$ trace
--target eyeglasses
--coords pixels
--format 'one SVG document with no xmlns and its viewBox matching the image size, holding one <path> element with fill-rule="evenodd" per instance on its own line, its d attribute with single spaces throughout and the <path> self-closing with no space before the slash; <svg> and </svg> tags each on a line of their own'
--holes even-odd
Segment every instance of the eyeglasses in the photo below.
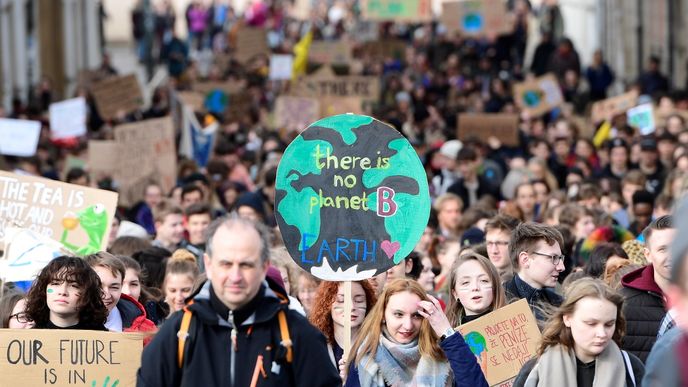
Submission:
<svg viewBox="0 0 688 387">
<path fill-rule="evenodd" d="M 20 323 L 28 323 L 32 321 L 28 318 L 28 316 L 25 312 L 21 312 L 19 313 L 18 313 L 10 315 L 10 320 L 14 318 L 15 319 Z"/>
<path fill-rule="evenodd" d="M 537 252 L 531 252 L 534 254 L 550 258 L 551 261 L 554 266 L 558 265 L 559 263 L 560 262 L 564 260 L 565 256 L 563 255 L 552 254 L 548 254 Z"/>
<path fill-rule="evenodd" d="M 508 246 L 509 242 L 507 241 L 486 241 L 486 245 L 488 248 L 491 247 L 504 247 Z"/>
</svg>

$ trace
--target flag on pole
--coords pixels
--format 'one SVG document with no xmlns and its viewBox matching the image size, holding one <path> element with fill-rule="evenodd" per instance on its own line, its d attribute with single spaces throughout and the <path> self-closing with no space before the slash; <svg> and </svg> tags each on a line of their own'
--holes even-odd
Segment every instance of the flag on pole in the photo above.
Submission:
<svg viewBox="0 0 688 387">
<path fill-rule="evenodd" d="M 182 105 L 183 118 L 182 121 L 182 136 L 180 144 L 180 153 L 190 159 L 194 160 L 199 167 L 205 167 L 209 160 L 215 142 L 216 134 L 219 124 L 214 118 L 209 125 L 204 127 L 199 123 L 192 108 L 186 105 Z"/>
</svg>

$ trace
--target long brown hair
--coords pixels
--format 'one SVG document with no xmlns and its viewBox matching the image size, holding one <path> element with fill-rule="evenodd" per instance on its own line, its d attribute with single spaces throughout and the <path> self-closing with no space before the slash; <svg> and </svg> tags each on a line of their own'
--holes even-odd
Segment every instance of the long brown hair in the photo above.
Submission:
<svg viewBox="0 0 688 387">
<path fill-rule="evenodd" d="M 328 343 L 335 344 L 334 325 L 332 317 L 332 306 L 336 300 L 339 289 L 339 285 L 344 282 L 323 281 L 318 287 L 316 297 L 308 317 L 309 321 L 325 335 Z M 354 283 L 360 284 L 365 294 L 367 306 L 365 316 L 367 316 L 377 301 L 375 292 L 370 284 L 366 279 L 362 281 L 354 281 Z"/>
<path fill-rule="evenodd" d="M 625 334 L 626 322 L 622 312 L 624 300 L 623 296 L 613 290 L 601 280 L 587 277 L 574 281 L 567 289 L 564 296 L 564 301 L 553 313 L 545 325 L 542 336 L 542 340 L 537 353 L 540 357 L 549 346 L 561 345 L 569 349 L 574 348 L 574 341 L 570 327 L 566 327 L 563 321 L 564 315 L 569 315 L 574 313 L 577 302 L 586 297 L 590 297 L 609 301 L 615 305 L 617 309 L 615 328 L 612 339 L 618 346 Z"/>
<path fill-rule="evenodd" d="M 422 300 L 429 301 L 427 294 L 420 284 L 414 280 L 404 279 L 396 279 L 386 285 L 376 304 L 369 313 L 362 325 L 360 332 L 356 340 L 352 346 L 347 364 L 357 364 L 366 356 L 373 358 L 377 351 L 384 323 L 383 322 L 386 308 L 391 296 L 403 292 L 409 292 L 416 295 Z M 422 319 L 418 340 L 418 345 L 421 356 L 428 356 L 434 360 L 440 361 L 447 358 L 438 343 L 439 339 L 431 327 L 427 319 Z"/>
<path fill-rule="evenodd" d="M 472 251 L 468 250 L 460 255 L 454 262 L 450 271 L 447 282 L 449 287 L 449 298 L 446 310 L 447 317 L 451 325 L 455 327 L 461 324 L 461 320 L 465 313 L 464 307 L 457 298 L 451 293 L 455 288 L 458 275 L 458 269 L 464 263 L 471 260 L 477 261 L 487 273 L 492 285 L 493 300 L 489 307 L 489 311 L 494 311 L 506 305 L 506 298 L 499 274 L 496 268 L 489 259 Z"/>
</svg>

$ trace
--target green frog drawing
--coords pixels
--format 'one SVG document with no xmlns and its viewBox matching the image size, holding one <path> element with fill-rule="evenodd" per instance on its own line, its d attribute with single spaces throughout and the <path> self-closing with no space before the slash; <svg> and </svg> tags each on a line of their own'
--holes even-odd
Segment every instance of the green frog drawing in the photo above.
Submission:
<svg viewBox="0 0 688 387">
<path fill-rule="evenodd" d="M 80 255 L 86 255 L 101 251 L 101 244 L 108 226 L 108 217 L 104 205 L 100 204 L 95 204 L 84 209 L 78 212 L 75 217 L 70 217 L 67 213 L 61 222 L 64 228 L 60 242 L 66 247 Z M 69 232 L 74 230 L 79 224 L 88 237 L 88 241 L 86 245 L 82 246 L 78 246 L 67 242 Z"/>
</svg>

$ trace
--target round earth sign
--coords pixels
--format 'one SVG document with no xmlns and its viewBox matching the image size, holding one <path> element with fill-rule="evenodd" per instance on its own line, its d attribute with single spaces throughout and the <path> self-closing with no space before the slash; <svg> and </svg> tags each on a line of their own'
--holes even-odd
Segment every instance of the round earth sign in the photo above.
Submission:
<svg viewBox="0 0 688 387">
<path fill-rule="evenodd" d="M 383 272 L 403 260 L 414 248 L 426 227 L 430 210 L 430 201 L 426 173 L 415 151 L 407 140 L 394 128 L 368 116 L 344 114 L 322 119 L 312 124 L 288 146 L 278 166 L 276 183 L 275 214 L 287 250 L 298 265 L 315 276 L 324 280 L 342 281 L 366 279 Z"/>
</svg>

